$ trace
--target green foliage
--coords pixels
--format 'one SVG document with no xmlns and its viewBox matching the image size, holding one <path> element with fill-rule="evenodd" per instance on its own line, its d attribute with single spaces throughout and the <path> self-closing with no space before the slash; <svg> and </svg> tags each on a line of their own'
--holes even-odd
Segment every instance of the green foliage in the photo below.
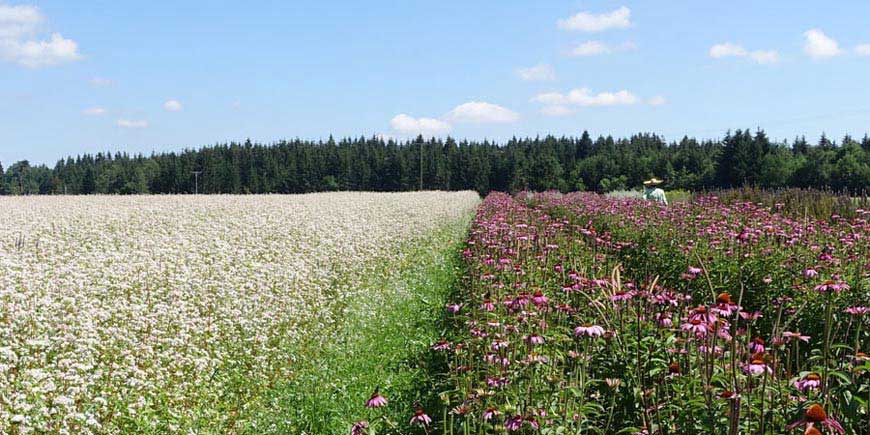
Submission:
<svg viewBox="0 0 870 435">
<path fill-rule="evenodd" d="M 599 137 L 593 140 L 587 132 L 578 137 L 514 138 L 501 145 L 486 141 L 464 141 L 419 138 L 405 142 L 363 137 L 315 141 L 291 140 L 272 144 L 230 143 L 148 156 L 119 153 L 87 154 L 58 161 L 54 167 L 30 165 L 27 161 L 17 162 L 0 175 L 0 193 L 22 194 L 161 193 L 192 193 L 195 189 L 193 171 L 201 171 L 198 190 L 202 193 L 300 193 L 337 190 L 402 191 L 421 189 L 434 190 L 474 190 L 482 194 L 492 191 L 557 190 L 564 192 L 591 189 L 602 193 L 639 187 L 644 180 L 654 176 L 666 179 L 665 189 L 696 191 L 747 186 L 774 189 L 793 187 L 849 191 L 852 195 L 862 194 L 870 182 L 870 137 L 858 142 L 846 136 L 839 146 L 824 136 L 813 146 L 803 138 L 781 143 L 771 142 L 763 131 L 738 130 L 727 133 L 723 139 L 700 141 L 686 137 L 671 143 L 654 134 L 637 134 L 627 138 Z"/>
</svg>

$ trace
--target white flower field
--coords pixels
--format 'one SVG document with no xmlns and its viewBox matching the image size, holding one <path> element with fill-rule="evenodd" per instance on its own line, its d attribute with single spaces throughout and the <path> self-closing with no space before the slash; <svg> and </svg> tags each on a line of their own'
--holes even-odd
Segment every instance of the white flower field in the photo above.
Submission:
<svg viewBox="0 0 870 435">
<path fill-rule="evenodd" d="M 309 335 L 333 330 L 342 321 L 345 302 L 357 296 L 358 285 L 385 263 L 403 256 L 402 246 L 469 215 L 480 199 L 475 193 L 333 193 L 281 196 L 158 196 L 0 197 L 0 433 L 103 434 L 151 428 L 156 432 L 178 430 L 174 423 L 216 419 L 232 420 L 237 410 L 202 405 L 221 402 L 229 388 L 227 372 L 242 373 L 258 386 L 291 375 L 300 353 L 289 351 Z"/>
</svg>

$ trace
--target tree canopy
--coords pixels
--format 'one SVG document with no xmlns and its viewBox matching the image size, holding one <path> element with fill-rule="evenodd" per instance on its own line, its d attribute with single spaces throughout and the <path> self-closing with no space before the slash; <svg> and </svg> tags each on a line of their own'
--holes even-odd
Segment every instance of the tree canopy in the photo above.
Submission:
<svg viewBox="0 0 870 435">
<path fill-rule="evenodd" d="M 827 188 L 860 194 L 870 183 L 870 137 L 857 142 L 848 135 L 838 144 L 823 135 L 814 146 L 802 137 L 780 143 L 770 140 L 764 131 L 737 130 L 718 140 L 698 140 L 686 137 L 672 143 L 657 135 L 644 133 L 618 139 L 606 135 L 594 139 L 585 131 L 578 137 L 513 138 L 503 143 L 418 137 L 409 141 L 385 140 L 379 136 L 311 141 L 297 139 L 270 144 L 226 143 L 175 152 L 156 153 L 149 156 L 120 153 L 85 154 L 60 160 L 52 167 L 21 161 L 0 168 L 0 194 L 93 194 L 192 193 L 197 189 L 201 193 L 299 193 L 338 190 L 401 191 L 422 189 L 494 191 L 545 190 L 593 190 L 603 192 L 640 186 L 643 180 L 653 176 L 666 179 L 669 189 L 701 190 L 745 186 L 770 188 L 791 187 Z"/>
</svg>

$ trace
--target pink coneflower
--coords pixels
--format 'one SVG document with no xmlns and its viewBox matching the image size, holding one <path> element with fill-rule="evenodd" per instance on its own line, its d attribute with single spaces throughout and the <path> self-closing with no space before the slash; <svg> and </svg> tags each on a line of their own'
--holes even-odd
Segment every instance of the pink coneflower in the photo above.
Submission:
<svg viewBox="0 0 870 435">
<path fill-rule="evenodd" d="M 864 315 L 870 313 L 870 307 L 860 306 L 853 306 L 855 307 L 850 307 L 845 310 L 846 313 L 857 316 Z"/>
<path fill-rule="evenodd" d="M 458 313 L 461 309 L 463 305 L 463 304 L 459 303 L 461 304 L 447 304 L 446 307 L 448 312 L 453 313 Z"/>
<path fill-rule="evenodd" d="M 430 347 L 432 348 L 430 349 L 438 351 L 449 350 L 451 347 L 450 343 L 444 338 L 442 337 L 439 342 Z"/>
<path fill-rule="evenodd" d="M 766 373 L 772 373 L 771 368 L 767 366 L 763 354 L 757 354 L 753 355 L 749 364 L 744 365 L 743 369 L 744 373 L 752 375 L 758 375 Z"/>
<path fill-rule="evenodd" d="M 818 272 L 814 269 L 812 268 L 808 268 L 803 271 L 803 276 L 810 278 L 818 276 Z"/>
<path fill-rule="evenodd" d="M 847 283 L 831 281 L 830 280 L 814 287 L 814 290 L 821 293 L 830 292 L 838 293 L 845 290 L 847 290 L 851 287 Z"/>
<path fill-rule="evenodd" d="M 689 266 L 687 269 L 687 273 L 691 275 L 697 275 L 701 273 L 702 271 L 702 269 L 697 267 Z"/>
<path fill-rule="evenodd" d="M 410 420 L 410 424 L 413 425 L 427 426 L 431 423 L 431 419 L 423 410 L 421 406 L 417 403 L 415 407 L 415 411 L 414 415 Z"/>
<path fill-rule="evenodd" d="M 480 308 L 484 311 L 491 312 L 495 310 L 495 305 L 489 298 L 485 298 Z"/>
<path fill-rule="evenodd" d="M 623 301 L 631 299 L 634 295 L 634 292 L 630 292 L 618 291 L 611 296 L 610 295 L 610 300 L 615 302 L 618 301 Z"/>
<path fill-rule="evenodd" d="M 734 304 L 729 293 L 722 293 L 717 296 L 716 306 L 710 309 L 712 311 L 723 316 L 729 316 L 735 311 L 740 309 L 739 305 Z"/>
<path fill-rule="evenodd" d="M 495 417 L 496 417 L 502 413 L 496 408 L 494 407 L 488 407 L 483 413 L 483 420 L 488 422 L 490 421 Z"/>
<path fill-rule="evenodd" d="M 806 342 L 809 342 L 811 336 L 802 335 L 798 332 L 785 331 L 782 335 L 784 339 L 789 342 L 794 340 L 798 340 Z"/>
<path fill-rule="evenodd" d="M 814 403 L 808 407 L 801 418 L 797 421 L 786 426 L 787 431 L 799 427 L 806 426 L 806 433 L 811 433 L 811 430 L 819 431 L 815 428 L 815 424 L 819 424 L 824 427 L 841 434 L 845 434 L 845 430 L 839 422 L 827 415 L 823 407 L 819 403 Z"/>
<path fill-rule="evenodd" d="M 509 379 L 506 377 L 487 377 L 486 382 L 489 387 L 498 388 L 505 386 L 509 383 Z"/>
<path fill-rule="evenodd" d="M 682 376 L 681 371 L 680 365 L 675 362 L 669 363 L 668 370 L 669 375 L 665 376 L 669 378 Z"/>
<path fill-rule="evenodd" d="M 364 435 L 366 431 L 370 424 L 366 421 L 358 421 L 353 424 L 351 430 L 351 435 Z"/>
<path fill-rule="evenodd" d="M 705 337 L 710 331 L 710 326 L 699 319 L 693 319 L 688 322 L 681 325 L 681 329 L 685 331 L 689 331 L 693 333 L 699 337 Z"/>
<path fill-rule="evenodd" d="M 385 406 L 387 403 L 387 399 L 380 394 L 377 388 L 373 393 L 370 398 L 366 403 L 366 407 L 372 408 Z"/>
<path fill-rule="evenodd" d="M 749 345 L 750 353 L 762 353 L 766 351 L 765 344 L 765 340 L 760 337 L 755 337 L 750 341 Z"/>
<path fill-rule="evenodd" d="M 657 323 L 660 327 L 669 328 L 673 326 L 673 322 L 671 317 L 671 313 L 663 312 L 656 315 L 656 319 Z"/>
<path fill-rule="evenodd" d="M 507 419 L 505 423 L 505 428 L 508 432 L 512 432 L 520 430 L 524 419 L 522 415 L 515 415 Z"/>
<path fill-rule="evenodd" d="M 542 305 L 547 304 L 548 300 L 548 299 L 540 290 L 536 290 L 533 295 L 532 302 L 536 305 Z"/>
<path fill-rule="evenodd" d="M 543 337 L 537 334 L 533 334 L 528 337 L 529 344 L 530 343 L 536 345 L 543 344 L 545 340 L 544 339 Z"/>
<path fill-rule="evenodd" d="M 594 325 L 590 323 L 585 324 L 574 329 L 574 335 L 579 336 L 600 337 L 605 333 L 604 329 L 598 325 Z"/>
<path fill-rule="evenodd" d="M 794 386 L 799 390 L 804 393 L 808 390 L 813 390 L 818 389 L 821 384 L 821 378 L 818 374 L 814 373 L 809 373 L 803 378 L 794 382 Z"/>
<path fill-rule="evenodd" d="M 703 323 L 711 324 L 715 323 L 717 319 L 716 315 L 708 310 L 706 306 L 701 305 L 693 309 L 689 317 L 689 321 L 699 320 Z"/>
<path fill-rule="evenodd" d="M 747 321 L 754 321 L 762 317 L 763 317 L 761 312 L 757 311 L 753 312 L 749 312 L 741 311 L 739 314 L 741 318 Z"/>
</svg>

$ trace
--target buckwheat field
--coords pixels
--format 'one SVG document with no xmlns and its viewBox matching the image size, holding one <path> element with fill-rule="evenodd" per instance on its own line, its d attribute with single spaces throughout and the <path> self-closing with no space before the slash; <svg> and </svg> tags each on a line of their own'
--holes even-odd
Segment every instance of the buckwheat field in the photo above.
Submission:
<svg viewBox="0 0 870 435">
<path fill-rule="evenodd" d="M 286 196 L 167 196 L 7 197 L 0 199 L 0 433 L 57 433 L 68 434 L 199 432 L 196 428 L 208 427 L 213 432 L 228 432 L 244 426 L 239 421 L 264 392 L 293 377 L 309 351 L 330 343 L 354 310 L 377 310 L 378 301 L 396 297 L 391 288 L 373 289 L 367 286 L 375 274 L 389 273 L 387 265 L 398 264 L 414 244 L 453 224 L 459 238 L 479 198 L 476 193 L 332 193 Z"/>
</svg>

